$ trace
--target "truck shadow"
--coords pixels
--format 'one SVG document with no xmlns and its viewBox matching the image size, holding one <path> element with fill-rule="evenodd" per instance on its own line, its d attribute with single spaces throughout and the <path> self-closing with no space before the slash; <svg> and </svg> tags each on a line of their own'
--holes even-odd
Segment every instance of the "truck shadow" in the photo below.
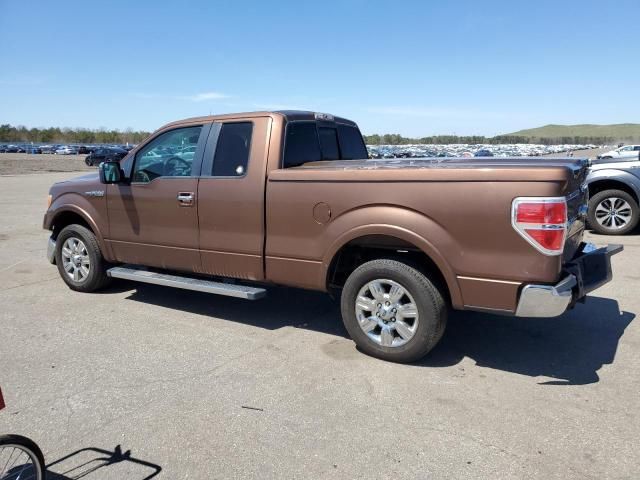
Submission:
<svg viewBox="0 0 640 480">
<path fill-rule="evenodd" d="M 348 338 L 348 335 L 342 323 L 338 303 L 324 293 L 283 287 L 270 287 L 265 298 L 255 301 L 250 301 L 229 297 L 124 281 L 122 287 L 118 281 L 114 286 L 119 292 L 135 289 L 127 299 L 161 306 L 166 308 L 219 318 L 270 330 L 274 330 L 289 326 L 303 328 Z"/>
<path fill-rule="evenodd" d="M 579 304 L 561 317 L 548 319 L 507 317 L 482 313 L 451 311 L 446 333 L 438 346 L 426 357 L 413 365 L 433 368 L 454 366 L 467 356 L 480 366 L 535 377 L 541 376 L 555 379 L 539 383 L 546 385 L 580 385 L 599 382 L 598 372 L 601 367 L 614 361 L 618 343 L 627 326 L 635 317 L 634 313 L 620 311 L 616 300 L 590 296 L 585 304 Z M 332 300 L 324 293 L 285 288 L 270 288 L 266 298 L 255 302 L 142 284 L 123 282 L 118 291 L 135 289 L 127 299 L 176 310 L 209 316 L 272 330 L 290 326 L 326 333 L 348 339 L 348 335 L 341 321 L 339 302 Z"/>
<path fill-rule="evenodd" d="M 163 469 L 158 465 L 133 457 L 130 450 L 123 451 L 119 444 L 112 451 L 93 447 L 81 449 L 60 458 L 46 465 L 46 480 L 76 480 L 82 478 L 92 479 L 103 478 L 107 475 L 105 469 L 114 470 L 109 474 L 115 478 L 131 480 L 149 480 L 157 476 Z"/>
<path fill-rule="evenodd" d="M 419 365 L 437 367 L 455 365 L 465 357 L 473 359 L 477 365 L 534 377 L 541 376 L 555 379 L 539 382 L 543 385 L 582 385 L 599 382 L 597 371 L 604 365 L 613 363 L 619 341 L 628 325 L 635 317 L 634 313 L 620 311 L 615 300 L 589 296 L 585 304 L 579 304 L 559 318 L 517 318 L 470 312 L 452 312 L 446 332 L 441 342 Z"/>
</svg>

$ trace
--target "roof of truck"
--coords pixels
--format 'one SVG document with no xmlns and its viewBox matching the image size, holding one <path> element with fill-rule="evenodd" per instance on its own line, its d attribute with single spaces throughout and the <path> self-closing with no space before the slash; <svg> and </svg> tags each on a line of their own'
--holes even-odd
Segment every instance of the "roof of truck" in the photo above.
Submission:
<svg viewBox="0 0 640 480">
<path fill-rule="evenodd" d="M 283 115 L 287 121 L 300 121 L 304 120 L 311 121 L 318 120 L 323 121 L 334 121 L 338 123 L 354 126 L 356 126 L 356 122 L 329 114 L 309 111 L 297 110 L 274 110 L 272 111 L 266 111 L 244 112 L 225 114 L 204 116 L 198 117 L 193 117 L 171 122 L 163 127 L 200 122 L 209 122 L 219 120 L 263 116 L 275 114 Z"/>
</svg>

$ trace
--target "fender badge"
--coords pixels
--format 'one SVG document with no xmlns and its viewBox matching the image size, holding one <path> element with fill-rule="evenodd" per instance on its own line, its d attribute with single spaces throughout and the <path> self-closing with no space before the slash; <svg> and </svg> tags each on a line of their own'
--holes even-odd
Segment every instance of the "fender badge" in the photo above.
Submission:
<svg viewBox="0 0 640 480">
<path fill-rule="evenodd" d="M 105 190 L 95 190 L 93 191 L 88 191 L 84 192 L 85 195 L 91 197 L 103 197 L 105 192 L 103 191 Z"/>
</svg>

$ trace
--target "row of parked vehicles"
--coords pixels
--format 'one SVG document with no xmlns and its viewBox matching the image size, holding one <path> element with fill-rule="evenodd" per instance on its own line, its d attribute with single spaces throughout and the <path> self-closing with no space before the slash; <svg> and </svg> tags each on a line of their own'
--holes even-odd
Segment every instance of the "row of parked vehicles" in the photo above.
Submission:
<svg viewBox="0 0 640 480">
<path fill-rule="evenodd" d="M 72 145 L 56 144 L 44 145 L 22 144 L 0 144 L 0 153 L 18 153 L 41 154 L 77 155 L 82 154 L 90 154 L 100 149 L 119 150 L 127 152 L 131 150 L 134 146 L 130 145 Z"/>
</svg>

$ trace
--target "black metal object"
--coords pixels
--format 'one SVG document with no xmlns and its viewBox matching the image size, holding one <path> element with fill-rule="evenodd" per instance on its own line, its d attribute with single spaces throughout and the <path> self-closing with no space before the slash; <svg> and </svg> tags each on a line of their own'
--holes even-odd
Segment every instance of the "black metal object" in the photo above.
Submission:
<svg viewBox="0 0 640 480">
<path fill-rule="evenodd" d="M 577 284 L 574 291 L 574 301 L 584 301 L 585 296 L 592 291 L 607 283 L 612 280 L 611 256 L 623 251 L 623 246 L 613 244 L 584 253 L 584 246 L 580 250 L 581 253 L 565 266 L 566 271 L 576 276 Z"/>
</svg>

